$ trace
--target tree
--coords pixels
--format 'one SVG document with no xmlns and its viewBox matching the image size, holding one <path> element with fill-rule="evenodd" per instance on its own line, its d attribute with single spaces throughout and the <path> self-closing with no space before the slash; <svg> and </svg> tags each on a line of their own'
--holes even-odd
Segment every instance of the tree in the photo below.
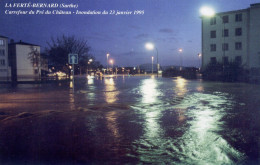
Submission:
<svg viewBox="0 0 260 165">
<path fill-rule="evenodd" d="M 41 56 L 39 50 L 37 50 L 37 48 L 33 46 L 30 46 L 30 51 L 28 55 L 28 59 L 30 60 L 34 71 L 36 70 L 38 72 L 35 74 L 38 74 L 38 78 L 40 78 L 41 68 L 41 61 L 40 63 L 41 59 Z"/>
<path fill-rule="evenodd" d="M 86 66 L 89 59 L 92 58 L 90 54 L 89 53 L 90 48 L 87 43 L 87 40 L 82 39 L 78 39 L 74 36 L 67 36 L 63 35 L 56 38 L 56 39 L 52 37 L 50 42 L 47 42 L 48 46 L 46 49 L 46 54 L 48 54 L 48 58 L 49 62 L 55 69 L 55 71 L 62 71 L 68 74 L 70 74 L 70 70 L 68 62 L 68 54 L 72 53 L 74 54 L 78 54 L 78 58 L 79 62 L 75 68 L 80 70 Z"/>
</svg>

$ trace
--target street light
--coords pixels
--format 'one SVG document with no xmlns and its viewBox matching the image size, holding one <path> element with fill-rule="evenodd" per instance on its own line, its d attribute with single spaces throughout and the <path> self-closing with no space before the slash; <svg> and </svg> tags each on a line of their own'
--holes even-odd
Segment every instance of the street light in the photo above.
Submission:
<svg viewBox="0 0 260 165">
<path fill-rule="evenodd" d="M 89 59 L 87 67 L 87 76 L 89 71 L 89 66 L 90 64 L 93 60 L 94 59 Z"/>
<path fill-rule="evenodd" d="M 109 53 L 107 53 L 107 73 L 108 71 L 108 61 Z"/>
<path fill-rule="evenodd" d="M 159 69 L 158 56 L 158 49 L 153 45 L 155 44 L 150 43 L 146 43 L 145 45 L 146 49 L 151 50 L 153 50 L 155 47 L 157 54 L 157 78 L 158 76 Z"/>
<path fill-rule="evenodd" d="M 152 55 L 152 75 L 153 73 L 153 65 L 154 57 Z"/>
<path fill-rule="evenodd" d="M 112 66 L 112 75 L 113 73 L 113 64 L 114 62 L 111 58 L 110 62 Z"/>
<path fill-rule="evenodd" d="M 182 61 L 182 57 L 181 53 L 183 52 L 183 49 L 181 48 L 178 50 L 180 54 L 180 61 L 181 59 L 180 66 L 180 70 L 182 70 L 182 64 L 183 66 L 182 62 L 183 63 Z"/>
<path fill-rule="evenodd" d="M 200 11 L 200 12 L 202 16 L 211 17 L 215 15 L 215 12 L 213 8 L 206 6 L 205 6 L 201 8 Z"/>
<path fill-rule="evenodd" d="M 201 67 L 200 60 L 200 59 L 202 55 L 201 53 L 198 53 L 199 65 L 199 72 Z"/>
</svg>

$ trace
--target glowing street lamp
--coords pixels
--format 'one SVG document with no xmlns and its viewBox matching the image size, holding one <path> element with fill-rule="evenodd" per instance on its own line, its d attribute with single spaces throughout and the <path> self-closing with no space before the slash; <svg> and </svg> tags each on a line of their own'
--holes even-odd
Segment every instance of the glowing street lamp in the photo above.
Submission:
<svg viewBox="0 0 260 165">
<path fill-rule="evenodd" d="M 157 78 L 158 76 L 159 70 L 158 57 L 158 49 L 153 45 L 155 44 L 150 43 L 146 43 L 145 45 L 146 49 L 150 50 L 154 50 L 155 47 L 157 54 Z"/>
<path fill-rule="evenodd" d="M 180 66 L 180 70 L 182 70 L 182 64 L 183 66 L 182 62 L 183 63 L 182 61 L 182 57 L 181 53 L 183 52 L 183 49 L 181 48 L 178 50 L 180 54 L 181 61 L 180 64 L 181 62 Z"/>
<path fill-rule="evenodd" d="M 108 61 L 109 53 L 107 53 L 106 57 L 107 55 L 107 73 L 108 71 Z"/>
<path fill-rule="evenodd" d="M 152 55 L 152 75 L 153 73 L 153 65 L 154 57 Z"/>
<path fill-rule="evenodd" d="M 87 76 L 89 71 L 89 66 L 92 61 L 93 63 L 93 59 L 89 59 L 87 67 Z"/>
<path fill-rule="evenodd" d="M 200 53 L 198 54 L 199 64 L 199 71 L 201 67 L 200 61 L 202 54 Z"/>
<path fill-rule="evenodd" d="M 211 17 L 215 15 L 215 12 L 213 8 L 206 6 L 205 6 L 201 8 L 200 11 L 200 12 L 202 16 Z"/>
<path fill-rule="evenodd" d="M 110 62 L 112 66 L 112 75 L 113 73 L 113 64 L 114 62 L 111 58 Z"/>
</svg>

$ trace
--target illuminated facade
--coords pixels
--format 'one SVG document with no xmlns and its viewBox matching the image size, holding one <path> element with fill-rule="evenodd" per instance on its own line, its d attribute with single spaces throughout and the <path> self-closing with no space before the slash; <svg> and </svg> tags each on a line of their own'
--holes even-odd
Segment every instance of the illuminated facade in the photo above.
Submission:
<svg viewBox="0 0 260 165">
<path fill-rule="evenodd" d="M 251 70 L 260 70 L 260 3 L 255 4 L 251 4 L 249 8 L 245 9 L 226 12 L 217 13 L 215 16 L 211 17 L 202 16 L 202 70 L 210 63 L 215 63 L 219 62 L 224 64 L 228 62 L 236 62 L 240 64 L 245 68 Z"/>
<path fill-rule="evenodd" d="M 41 76 L 41 67 L 40 50 L 40 46 L 32 44 L 27 43 L 20 41 L 21 42 L 14 43 L 10 43 L 9 46 L 9 58 L 10 60 L 12 77 L 16 79 L 12 81 L 21 80 L 35 80 L 40 78 Z"/>
</svg>

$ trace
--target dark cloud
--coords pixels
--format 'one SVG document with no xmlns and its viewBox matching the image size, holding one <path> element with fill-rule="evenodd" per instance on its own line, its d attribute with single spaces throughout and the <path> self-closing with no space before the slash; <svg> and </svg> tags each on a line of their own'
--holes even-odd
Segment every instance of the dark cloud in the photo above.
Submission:
<svg viewBox="0 0 260 165">
<path fill-rule="evenodd" d="M 149 36 L 149 35 L 145 33 L 141 33 L 143 34 L 140 34 L 136 36 L 135 35 L 135 39 L 142 39 L 150 37 Z"/>
<path fill-rule="evenodd" d="M 143 52 L 129 51 L 130 52 L 120 53 L 121 56 L 136 56 L 139 55 L 137 56 L 144 54 Z"/>
<path fill-rule="evenodd" d="M 164 29 L 160 29 L 159 32 L 164 33 L 173 33 L 173 30 L 169 28 L 162 28 Z"/>
</svg>

